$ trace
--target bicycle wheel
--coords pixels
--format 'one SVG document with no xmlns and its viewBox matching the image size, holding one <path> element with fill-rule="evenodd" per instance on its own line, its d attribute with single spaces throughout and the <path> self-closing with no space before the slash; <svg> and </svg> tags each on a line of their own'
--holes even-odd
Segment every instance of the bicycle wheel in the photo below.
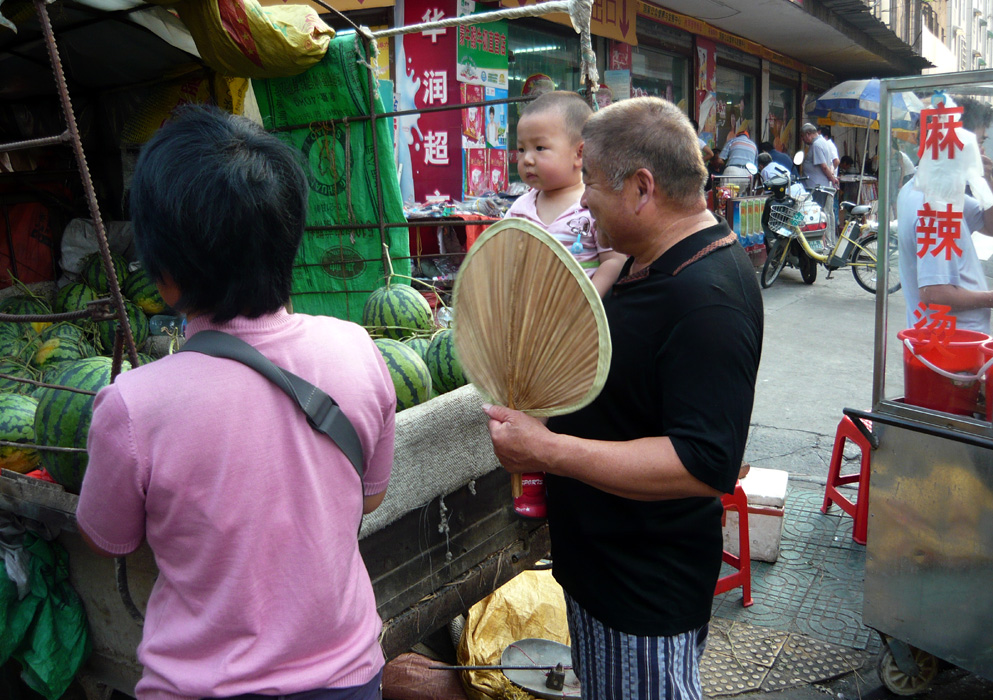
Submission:
<svg viewBox="0 0 993 700">
<path fill-rule="evenodd" d="M 775 282 L 786 263 L 789 245 L 789 242 L 778 237 L 773 242 L 763 266 L 760 278 L 760 283 L 763 288 L 768 288 Z"/>
<path fill-rule="evenodd" d="M 851 262 L 853 275 L 859 286 L 870 293 L 875 294 L 877 287 L 877 276 L 878 242 L 876 234 L 871 234 L 858 241 L 859 249 L 857 247 Z M 890 294 L 900 289 L 901 285 L 899 277 L 898 256 L 898 250 L 896 241 L 891 241 L 889 245 L 889 253 L 887 257 L 887 271 L 889 283 L 888 290 Z"/>
</svg>

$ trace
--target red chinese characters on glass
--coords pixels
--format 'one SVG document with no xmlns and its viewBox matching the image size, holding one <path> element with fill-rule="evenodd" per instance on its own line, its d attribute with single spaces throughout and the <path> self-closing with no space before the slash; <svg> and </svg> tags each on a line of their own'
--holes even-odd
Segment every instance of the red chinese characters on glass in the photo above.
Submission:
<svg viewBox="0 0 993 700">
<path fill-rule="evenodd" d="M 925 203 L 924 208 L 917 211 L 917 256 L 922 259 L 929 253 L 936 257 L 944 251 L 945 260 L 951 260 L 953 255 L 959 258 L 963 252 L 957 242 L 961 237 L 962 212 L 955 210 L 951 203 L 947 204 L 945 210 L 934 210 L 929 203 Z"/>
<path fill-rule="evenodd" d="M 921 126 L 918 158 L 923 157 L 926 150 L 931 148 L 931 159 L 937 159 L 941 150 L 948 150 L 948 159 L 954 159 L 956 150 L 961 151 L 964 146 L 958 136 L 958 128 L 962 126 L 960 118 L 963 112 L 963 107 L 945 107 L 943 102 L 935 108 L 922 110 L 920 120 Z"/>
<path fill-rule="evenodd" d="M 922 342 L 916 349 L 917 354 L 923 354 L 932 347 L 946 349 L 956 331 L 957 319 L 951 312 L 951 306 L 936 304 L 927 304 L 920 302 L 913 314 L 915 321 L 913 327 L 921 332 L 919 338 Z"/>
</svg>

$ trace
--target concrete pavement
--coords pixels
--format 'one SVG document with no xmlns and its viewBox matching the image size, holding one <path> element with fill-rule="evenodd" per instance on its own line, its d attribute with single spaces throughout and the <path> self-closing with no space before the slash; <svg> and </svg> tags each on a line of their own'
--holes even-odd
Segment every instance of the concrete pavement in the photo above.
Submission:
<svg viewBox="0 0 993 700">
<path fill-rule="evenodd" d="M 861 602 L 865 549 L 850 542 L 851 518 L 834 507 L 828 516 L 818 512 L 837 426 L 845 407 L 870 408 L 872 394 L 875 316 L 875 299 L 855 284 L 850 272 L 836 271 L 829 280 L 822 266 L 814 285 L 803 285 L 798 270 L 786 269 L 772 288 L 762 291 L 765 305 L 765 338 L 746 458 L 753 466 L 787 470 L 791 483 L 780 562 L 753 567 L 753 607 L 740 608 L 740 592 L 727 594 L 715 607 L 715 620 L 723 625 L 728 621 L 759 627 L 751 636 L 764 637 L 769 629 L 840 643 L 840 648 L 860 655 L 862 666 L 833 679 L 801 684 L 781 690 L 766 681 L 763 688 L 735 694 L 733 698 L 773 700 L 819 700 L 827 696 L 840 700 L 897 698 L 884 687 L 876 671 L 879 636 L 861 625 Z M 944 664 L 925 697 L 929 700 L 980 700 L 993 698 L 993 682 Z M 903 395 L 902 351 L 894 341 L 887 350 L 886 397 Z M 906 326 L 904 299 L 900 292 L 890 295 L 889 336 Z M 847 471 L 857 471 L 857 449 L 846 450 Z M 778 659 L 768 672 L 790 672 L 790 658 L 778 666 Z"/>
<path fill-rule="evenodd" d="M 797 270 L 786 268 L 772 287 L 762 291 L 765 308 L 765 334 L 749 440 L 745 457 L 753 466 L 786 470 L 792 475 L 825 478 L 837 425 L 844 407 L 869 408 L 872 399 L 873 345 L 875 322 L 875 298 L 857 286 L 850 272 L 838 269 L 829 280 L 822 266 L 813 285 L 804 285 Z M 902 355 L 894 343 L 888 354 L 888 395 L 902 395 Z M 900 291 L 889 296 L 891 334 L 905 326 L 905 306 Z"/>
</svg>

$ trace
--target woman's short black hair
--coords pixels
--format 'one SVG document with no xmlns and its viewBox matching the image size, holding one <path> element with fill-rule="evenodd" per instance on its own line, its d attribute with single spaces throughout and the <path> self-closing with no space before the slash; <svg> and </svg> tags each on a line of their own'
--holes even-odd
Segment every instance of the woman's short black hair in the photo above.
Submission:
<svg viewBox="0 0 993 700">
<path fill-rule="evenodd" d="M 130 205 L 137 253 L 147 273 L 155 280 L 170 278 L 182 292 L 176 310 L 209 314 L 219 323 L 241 315 L 254 318 L 277 310 L 290 299 L 292 265 L 302 238 L 307 212 L 308 185 L 299 154 L 249 120 L 212 107 L 187 107 L 160 129 L 142 149 L 131 184 Z"/>
</svg>

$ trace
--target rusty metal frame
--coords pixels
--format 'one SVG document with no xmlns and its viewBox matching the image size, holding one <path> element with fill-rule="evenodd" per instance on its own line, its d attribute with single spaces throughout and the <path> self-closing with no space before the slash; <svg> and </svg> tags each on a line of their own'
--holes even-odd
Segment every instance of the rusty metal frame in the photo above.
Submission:
<svg viewBox="0 0 993 700">
<path fill-rule="evenodd" d="M 123 346 L 133 367 L 138 365 L 137 351 L 116 272 L 111 261 L 110 251 L 91 176 L 89 171 L 67 85 L 66 79 L 48 10 L 43 0 L 33 0 L 43 39 L 47 50 L 60 103 L 67 127 L 60 135 L 0 144 L 0 153 L 37 147 L 67 143 L 71 147 L 76 160 L 87 203 L 96 234 L 100 255 L 108 277 L 111 304 L 119 322 L 117 330 L 123 334 Z M 39 316 L 22 316 L 0 313 L 0 321 L 13 321 L 18 322 L 67 320 L 65 314 L 55 314 Z M 115 351 L 112 363 L 112 381 L 120 372 L 123 353 Z M 93 314 L 99 313 L 94 306 Z M 87 314 L 73 316 L 78 318 Z"/>
<path fill-rule="evenodd" d="M 51 20 L 44 0 L 33 0 L 48 54 L 67 129 L 58 136 L 22 141 L 0 145 L 0 153 L 27 148 L 68 143 L 73 151 L 96 235 L 100 254 L 108 279 L 111 306 L 118 321 L 112 359 L 111 382 L 121 372 L 123 351 L 126 350 L 132 366 L 138 366 L 137 351 L 116 272 L 111 260 L 109 245 L 82 144 Z M 107 315 L 99 305 L 93 304 L 88 312 L 36 316 L 23 316 L 0 314 L 0 321 L 56 321 L 89 316 L 96 320 Z M 127 583 L 126 564 L 122 557 L 115 560 L 118 589 L 125 607 L 137 623 L 143 622 L 143 618 L 134 603 Z M 78 451 L 82 448 L 59 448 L 47 446 L 37 447 L 54 451 Z"/>
</svg>

